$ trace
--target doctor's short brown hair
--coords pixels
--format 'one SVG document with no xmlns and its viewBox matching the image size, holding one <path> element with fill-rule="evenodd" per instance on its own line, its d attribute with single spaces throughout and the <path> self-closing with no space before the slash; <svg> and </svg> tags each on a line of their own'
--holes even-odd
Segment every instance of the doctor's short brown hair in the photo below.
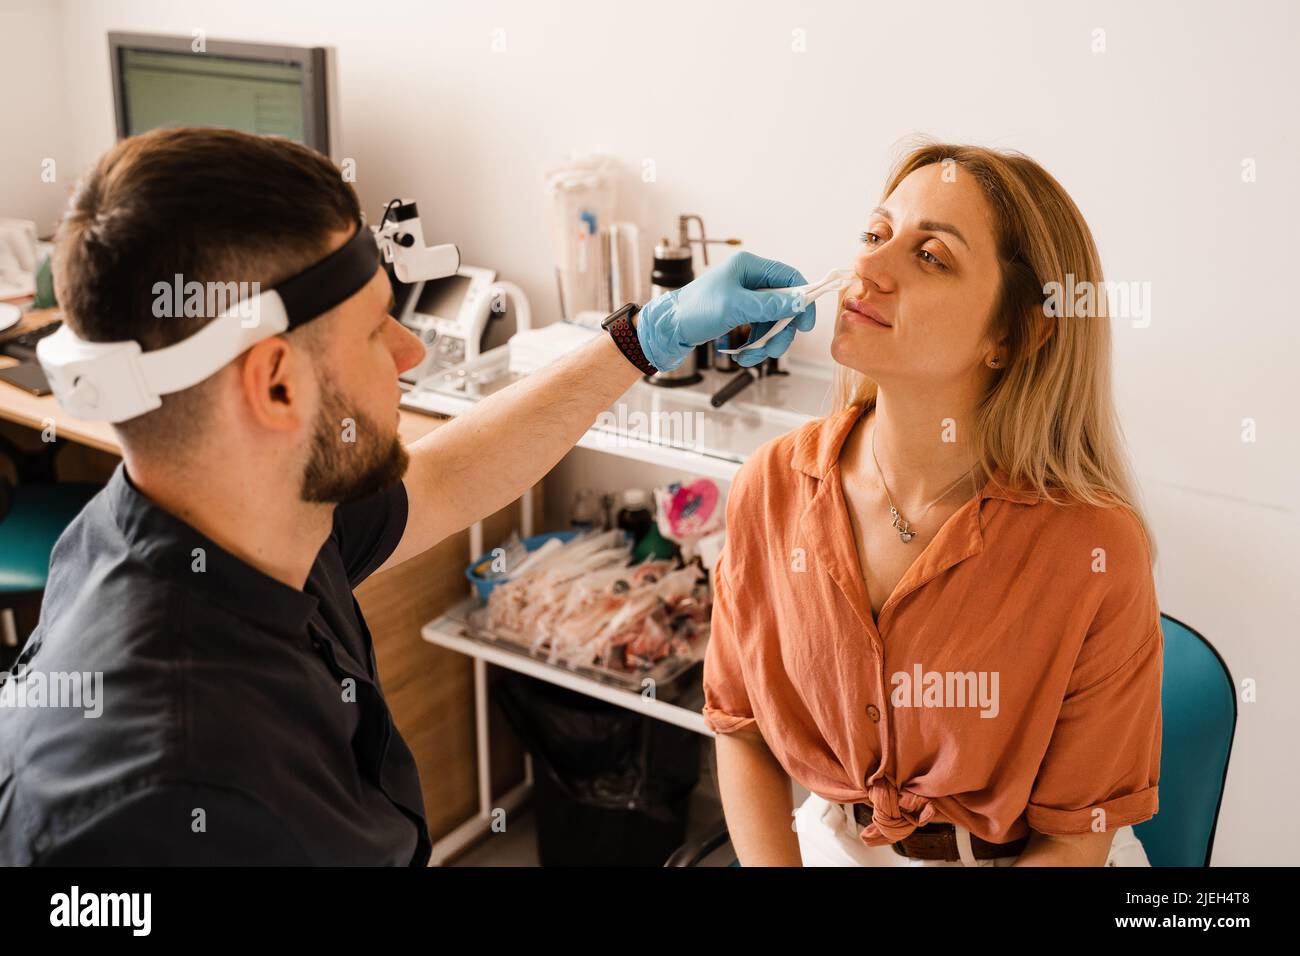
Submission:
<svg viewBox="0 0 1300 956">
<path fill-rule="evenodd" d="M 328 157 L 291 140 L 215 128 L 175 127 L 155 130 L 123 140 L 105 153 L 77 185 L 58 231 L 53 262 L 56 295 L 70 329 L 89 341 L 137 340 L 146 351 L 181 342 L 211 320 L 211 316 L 155 316 L 155 285 L 181 276 L 184 283 L 258 283 L 263 291 L 308 267 L 327 253 L 330 233 L 356 225 L 362 211 L 355 191 Z M 116 426 L 125 443 L 138 448 L 172 452 L 202 413 L 204 383 L 163 398 L 161 408 Z"/>
</svg>

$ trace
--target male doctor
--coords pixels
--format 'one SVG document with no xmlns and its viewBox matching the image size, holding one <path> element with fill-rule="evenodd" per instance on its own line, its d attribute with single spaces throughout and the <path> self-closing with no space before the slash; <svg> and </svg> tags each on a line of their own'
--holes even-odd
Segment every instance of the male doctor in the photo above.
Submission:
<svg viewBox="0 0 1300 956">
<path fill-rule="evenodd" d="M 543 477 L 643 372 L 675 369 L 693 348 L 747 322 L 761 336 L 778 298 L 749 290 L 800 285 L 804 278 L 788 266 L 743 253 L 689 285 L 609 324 L 607 333 L 405 448 L 398 439 L 399 374 L 421 361 L 423 346 L 391 316 L 390 285 L 353 189 L 325 157 L 291 142 L 218 129 L 163 129 L 124 140 L 106 153 L 78 187 L 58 235 L 54 276 L 66 326 L 45 356 L 98 354 L 90 343 L 137 342 L 144 354 L 179 345 L 187 363 L 217 362 L 196 384 L 151 396 L 146 385 L 105 396 L 76 374 L 61 383 L 68 403 L 127 402 L 112 418 L 124 456 L 108 484 L 71 524 L 55 548 L 40 621 L 9 680 L 40 674 L 103 673 L 102 714 L 49 706 L 0 709 L 0 864 L 427 864 L 431 849 L 415 762 L 391 719 L 380 685 L 371 639 L 351 591 L 367 576 L 405 561 L 508 504 Z M 283 333 L 197 339 L 212 317 L 157 314 L 154 285 L 178 275 L 188 282 L 257 282 L 283 302 Z M 816 320 L 811 306 L 766 346 L 743 353 L 742 365 L 780 354 Z M 158 406 L 129 418 L 131 400 Z M 153 363 L 158 378 L 173 374 L 167 361 Z"/>
</svg>

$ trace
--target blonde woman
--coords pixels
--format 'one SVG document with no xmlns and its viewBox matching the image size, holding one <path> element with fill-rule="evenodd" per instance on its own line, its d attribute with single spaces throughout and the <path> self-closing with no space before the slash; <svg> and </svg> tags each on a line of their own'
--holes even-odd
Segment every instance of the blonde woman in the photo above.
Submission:
<svg viewBox="0 0 1300 956">
<path fill-rule="evenodd" d="M 1131 826 L 1158 812 L 1163 640 L 1152 571 L 1154 549 L 1136 499 L 1111 398 L 1109 321 L 1097 251 L 1079 210 L 1055 178 L 1026 156 L 975 147 L 926 144 L 908 153 L 890 175 L 880 207 L 867 215 L 853 283 L 841 293 L 831 352 L 838 366 L 835 411 L 765 445 L 742 467 L 729 492 L 727 543 L 715 572 L 714 628 L 705 663 L 705 718 L 716 734 L 719 780 L 732 842 L 743 865 L 1150 865 Z M 1067 305 L 1053 300 L 1054 284 L 1099 294 Z M 791 819 L 790 778 L 811 793 Z"/>
</svg>

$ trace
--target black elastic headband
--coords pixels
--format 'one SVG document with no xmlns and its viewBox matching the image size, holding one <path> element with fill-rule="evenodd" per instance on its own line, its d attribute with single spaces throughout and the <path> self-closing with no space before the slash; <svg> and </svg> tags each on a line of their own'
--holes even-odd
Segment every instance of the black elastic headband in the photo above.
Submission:
<svg viewBox="0 0 1300 956">
<path fill-rule="evenodd" d="M 356 233 L 348 242 L 325 258 L 274 287 L 283 302 L 288 318 L 288 328 L 292 329 L 323 314 L 354 295 L 373 279 L 380 263 L 380 253 L 372 230 L 361 221 Z"/>
</svg>

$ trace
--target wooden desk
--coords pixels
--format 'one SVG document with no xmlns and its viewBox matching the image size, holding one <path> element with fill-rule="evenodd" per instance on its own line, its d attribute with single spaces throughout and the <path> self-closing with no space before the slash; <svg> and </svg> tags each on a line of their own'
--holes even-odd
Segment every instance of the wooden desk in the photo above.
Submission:
<svg viewBox="0 0 1300 956">
<path fill-rule="evenodd" d="M 413 752 L 419 769 L 430 833 L 435 843 L 478 810 L 472 659 L 421 640 L 420 628 L 464 598 L 469 588 L 462 571 L 469 562 L 469 532 L 464 530 L 399 566 L 365 581 L 355 593 L 373 636 L 382 685 L 398 727 Z M 52 425 L 56 436 L 72 443 L 59 454 L 60 478 L 106 481 L 120 459 L 120 446 L 109 424 L 78 420 L 64 413 L 53 396 L 37 397 L 0 381 L 0 421 L 11 423 L 2 430 L 20 444 L 30 446 L 40 441 L 38 434 Z M 524 778 L 522 751 L 512 734 L 493 710 L 491 766 L 495 793 L 505 793 Z M 483 521 L 485 549 L 502 542 L 519 523 L 519 502 Z M 408 444 L 442 425 L 445 420 L 402 409 L 398 434 Z M 51 313 L 31 312 L 5 338 L 49 321 Z M 535 489 L 534 521 L 539 528 L 542 518 L 542 495 Z M 0 355 L 0 368 L 17 362 Z"/>
<path fill-rule="evenodd" d="M 81 421 L 63 413 L 52 395 L 37 397 L 8 383 L 0 382 L 0 419 L 42 431 L 53 422 L 57 436 L 115 456 L 121 454 L 111 427 L 106 423 Z M 25 314 L 17 326 L 0 335 L 0 342 L 41 326 L 59 317 L 57 310 L 34 310 Z M 19 364 L 14 358 L 0 354 L 0 368 Z"/>
</svg>

